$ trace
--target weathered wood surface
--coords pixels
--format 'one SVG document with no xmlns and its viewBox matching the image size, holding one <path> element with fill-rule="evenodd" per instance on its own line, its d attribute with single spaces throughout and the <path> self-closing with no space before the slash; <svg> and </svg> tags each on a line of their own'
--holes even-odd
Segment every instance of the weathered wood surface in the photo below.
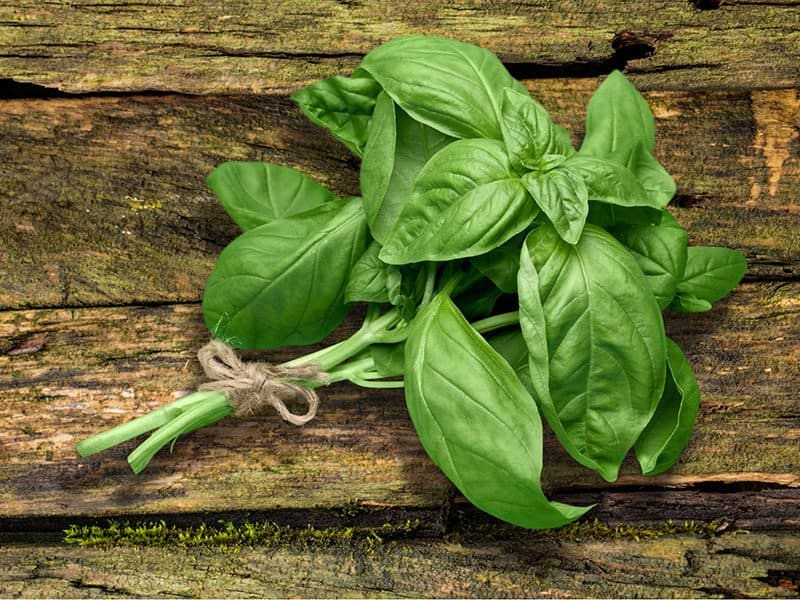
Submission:
<svg viewBox="0 0 800 600">
<path fill-rule="evenodd" d="M 0 482 L 1 516 L 137 514 L 213 510 L 228 507 L 251 510 L 329 508 L 352 502 L 391 507 L 443 508 L 451 487 L 426 457 L 414 433 L 400 392 L 378 393 L 341 385 L 325 391 L 321 416 L 303 428 L 288 427 L 275 416 L 243 421 L 230 420 L 180 439 L 172 455 L 161 453 L 142 476 L 133 477 L 124 459 L 134 443 L 87 459 L 78 459 L 73 446 L 79 439 L 148 411 L 171 399 L 171 392 L 192 389 L 202 380 L 193 354 L 207 337 L 197 305 L 8 311 L 0 313 L 0 339 L 8 340 L 0 352 L 4 381 L 0 382 L 0 438 L 3 466 Z M 742 483 L 769 488 L 791 488 L 800 499 L 800 406 L 797 401 L 797 375 L 800 370 L 800 282 L 764 282 L 745 284 L 711 313 L 668 319 L 668 332 L 682 344 L 696 371 L 703 394 L 702 410 L 692 442 L 671 472 L 650 479 L 639 476 L 632 460 L 610 486 L 566 456 L 552 439 L 547 443 L 546 485 L 564 495 L 618 489 L 623 497 L 631 486 L 692 488 L 702 484 Z M 652 496 L 641 496 L 642 519 L 647 520 Z M 737 511 L 737 497 L 731 494 L 730 512 L 705 515 L 710 519 Z M 273 352 L 268 358 L 279 360 L 295 351 Z M 666 519 L 661 506 L 655 514 Z M 741 497 L 744 506 L 753 499 Z"/>
<path fill-rule="evenodd" d="M 341 2 L 330 0 L 279 2 L 193 2 L 156 0 L 140 2 L 96 0 L 65 1 L 19 0 L 0 6 L 0 76 L 78 92 L 105 90 L 166 90 L 196 93 L 223 92 L 284 92 L 323 77 L 352 71 L 366 51 L 394 36 L 416 32 L 452 36 L 487 47 L 513 66 L 515 73 L 525 78 L 564 74 L 595 76 L 625 65 L 637 84 L 648 89 L 768 88 L 797 86 L 800 55 L 800 4 L 795 0 L 691 0 L 602 2 L 598 0 L 512 3 L 468 1 L 452 2 Z"/>
<path fill-rule="evenodd" d="M 0 103 L 0 178 L 0 281 L 0 308 L 197 301 L 218 252 L 238 232 L 202 183 L 207 172 L 224 160 L 264 160 L 295 167 L 343 194 L 358 194 L 357 164 L 344 148 L 307 121 L 288 99 L 273 97 L 227 97 L 142 96 L 117 98 L 11 100 Z M 800 204 L 800 157 L 796 151 L 800 134 L 800 100 L 796 89 L 748 92 L 648 92 L 657 119 L 659 156 L 680 185 L 674 211 L 690 232 L 693 243 L 735 246 L 747 255 L 751 275 L 794 280 L 800 273 Z M 549 80 L 529 83 L 534 93 L 579 140 L 586 102 L 597 85 L 595 80 Z"/>
<path fill-rule="evenodd" d="M 796 0 L 709 0 L 641 2 L 413 3 L 316 2 L 243 3 L 20 0 L 0 5 L 0 200 L 0 538 L 0 596 L 682 596 L 797 597 L 800 574 L 800 286 L 800 3 Z M 567 531 L 539 534 L 500 527 L 461 499 L 424 454 L 408 419 L 401 393 L 366 392 L 346 385 L 325 390 L 320 418 L 298 430 L 271 416 L 226 422 L 180 439 L 172 455 L 160 454 L 144 474 L 133 477 L 124 460 L 133 443 L 86 460 L 76 457 L 76 440 L 156 407 L 202 380 L 193 355 L 206 338 L 197 302 L 217 253 L 237 232 L 202 183 L 207 172 L 224 160 L 265 160 L 296 167 L 342 194 L 357 193 L 357 160 L 303 117 L 285 93 L 318 78 L 352 70 L 366 51 L 392 36 L 413 31 L 457 36 L 493 49 L 579 141 L 585 105 L 602 74 L 621 67 L 644 92 L 657 117 L 657 154 L 679 183 L 674 209 L 695 243 L 733 246 L 746 254 L 750 267 L 746 282 L 711 313 L 668 318 L 667 331 L 682 344 L 697 373 L 704 399 L 695 434 L 677 466 L 666 475 L 643 479 L 629 460 L 616 484 L 606 484 L 570 460 L 552 439 L 547 439 L 545 483 L 553 497 L 575 503 L 598 503 L 589 518 L 628 529 L 578 539 Z M 373 533 L 414 520 L 412 531 L 372 548 L 353 542 L 318 548 L 282 544 L 224 552 L 216 548 L 149 547 L 77 548 L 58 543 L 60 530 L 71 523 L 101 523 L 110 516 L 191 524 L 247 516 L 303 529 L 308 526 Z M 691 526 L 649 539 L 668 520 L 724 523 L 714 537 Z M 91 94 L 71 97 L 39 86 Z M 347 335 L 357 316 L 334 335 Z"/>
<path fill-rule="evenodd" d="M 551 597 L 796 598 L 798 594 L 798 568 L 800 561 L 800 540 L 791 533 L 726 533 L 710 539 L 692 535 L 674 535 L 653 540 L 622 538 L 572 540 L 567 538 L 503 530 L 503 536 L 451 535 L 444 539 L 414 538 L 390 542 L 369 550 L 334 547 L 307 550 L 248 548 L 224 551 L 214 548 L 93 548 L 68 548 L 55 544 L 0 546 L 0 588 L 4 596 L 39 597 L 420 597 Z"/>
</svg>

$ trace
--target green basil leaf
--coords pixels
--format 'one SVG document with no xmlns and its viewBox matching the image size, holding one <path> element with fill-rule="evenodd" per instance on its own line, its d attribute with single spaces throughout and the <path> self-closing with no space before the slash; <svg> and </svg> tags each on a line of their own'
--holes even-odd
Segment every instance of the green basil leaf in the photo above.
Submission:
<svg viewBox="0 0 800 600">
<path fill-rule="evenodd" d="M 546 155 L 570 156 L 575 153 L 569 134 L 564 128 L 554 124 L 551 120 L 545 108 L 526 93 L 520 93 L 507 87 L 504 91 L 501 126 L 503 137 L 512 165 L 518 169 L 523 165 L 531 169 L 540 168 L 538 162 Z"/>
<path fill-rule="evenodd" d="M 728 295 L 739 283 L 747 270 L 747 263 L 744 257 L 737 251 L 721 247 L 712 247 L 692 246 L 688 248 L 686 267 L 682 279 L 677 288 L 678 295 L 682 297 L 691 297 L 702 300 L 712 304 Z"/>
<path fill-rule="evenodd" d="M 520 329 L 513 329 L 492 335 L 486 339 L 492 347 L 507 361 L 512 368 L 519 379 L 531 395 L 535 395 L 535 390 L 532 383 L 530 375 L 528 347 Z"/>
<path fill-rule="evenodd" d="M 382 92 L 378 97 L 360 172 L 360 181 L 366 215 L 373 238 L 384 244 L 400 215 L 409 195 L 414 181 L 425 163 L 439 150 L 450 143 L 453 139 L 413 119 L 395 104 L 386 93 Z"/>
<path fill-rule="evenodd" d="M 627 148 L 621 149 L 609 155 L 610 159 L 628 168 L 634 175 L 639 183 L 645 190 L 652 204 L 656 206 L 666 206 L 674 196 L 676 191 L 676 185 L 672 177 L 651 153 L 643 148 L 642 143 L 637 143 Z"/>
<path fill-rule="evenodd" d="M 294 169 L 267 163 L 253 162 L 227 162 L 220 165 L 207 176 L 206 182 L 215 194 L 226 211 L 242 230 L 247 231 L 275 219 L 294 215 L 310 210 L 335 199 L 333 193 L 304 174 Z"/>
<path fill-rule="evenodd" d="M 344 301 L 344 291 L 350 269 L 364 251 L 367 235 L 365 219 L 359 198 L 341 202 L 330 202 L 303 214 L 274 220 L 240 235 L 223 250 L 206 285 L 203 300 L 203 311 L 206 324 L 213 334 L 240 348 L 263 349 L 314 343 L 328 335 L 340 322 L 349 308 Z"/>
<path fill-rule="evenodd" d="M 405 396 L 409 413 L 423 446 L 431 458 L 469 501 L 489 514 L 519 526 L 542 529 L 564 525 L 585 513 L 591 507 L 576 507 L 548 501 L 541 489 L 540 480 L 542 464 L 542 425 L 535 403 L 506 361 L 473 329 L 446 294 L 440 293 L 422 309 L 412 324 L 406 344 Z"/>
<path fill-rule="evenodd" d="M 517 289 L 517 273 L 519 269 L 519 259 L 520 251 L 526 235 L 524 231 L 487 253 L 471 258 L 471 264 L 476 268 L 486 277 L 492 281 L 499 290 L 506 293 L 515 293 Z"/>
<path fill-rule="evenodd" d="M 484 138 L 501 139 L 500 124 L 502 120 L 501 107 L 503 90 L 508 87 L 527 94 L 524 87 L 512 78 L 498 58 L 489 51 L 473 45 L 434 36 L 409 35 L 396 38 L 367 53 L 360 67 L 373 76 L 398 105 L 414 119 L 449 136 L 457 138 Z"/>
<path fill-rule="evenodd" d="M 585 182 L 590 199 L 625 207 L 646 206 L 661 209 L 666 203 L 661 204 L 654 201 L 629 169 L 609 159 L 589 157 L 580 153 L 565 161 L 564 166 L 581 177 Z"/>
<path fill-rule="evenodd" d="M 622 225 L 657 225 L 661 222 L 662 216 L 662 209 L 641 206 L 627 207 L 618 206 L 611 204 L 589 200 L 589 213 L 587 218 L 587 222 L 606 228 Z"/>
<path fill-rule="evenodd" d="M 571 244 L 577 243 L 583 229 L 588 213 L 588 191 L 583 179 L 568 168 L 556 168 L 546 172 L 531 171 L 522 176 L 521 181 L 530 194 L 564 240 Z"/>
<path fill-rule="evenodd" d="M 620 464 L 653 415 L 664 385 L 666 360 L 663 324 L 660 311 L 636 262 L 620 243 L 602 229 L 587 224 L 577 246 L 565 243 L 551 226 L 543 225 L 529 234 L 521 254 L 518 286 L 521 329 L 528 346 L 531 379 L 542 411 L 563 446 L 578 462 L 595 470 L 608 481 L 616 480 Z"/>
<path fill-rule="evenodd" d="M 374 363 L 376 371 L 383 377 L 394 377 L 404 375 L 405 347 L 405 342 L 391 344 L 374 344 L 370 346 L 369 351 Z"/>
<path fill-rule="evenodd" d="M 625 246 L 636 260 L 645 276 L 648 284 L 662 310 L 669 306 L 676 293 L 678 285 L 684 274 L 687 258 L 687 234 L 675 221 L 664 218 L 660 226 L 646 225 L 629 225 L 612 228 L 610 232 Z"/>
<path fill-rule="evenodd" d="M 710 302 L 689 295 L 685 295 L 678 293 L 673 299 L 669 306 L 669 309 L 681 313 L 688 313 L 705 312 L 711 310 L 712 306 Z"/>
<path fill-rule="evenodd" d="M 653 418 L 636 443 L 635 448 L 637 458 L 644 474 L 653 475 L 664 472 L 676 462 L 689 440 L 699 409 L 700 391 L 690 364 L 677 344 L 667 337 L 667 376 L 664 390 Z"/>
<path fill-rule="evenodd" d="M 653 150 L 655 138 L 655 126 L 653 114 L 647 103 L 638 91 L 621 72 L 614 70 L 605 80 L 594 93 L 588 104 L 585 125 L 585 136 L 579 153 L 597 157 L 606 157 L 620 149 L 639 143 L 649 152 Z"/>
<path fill-rule="evenodd" d="M 441 261 L 480 255 L 497 247 L 524 229 L 532 222 L 538 211 L 518 178 L 512 171 L 502 142 L 485 139 L 457 140 L 440 151 L 422 169 L 414 184 L 411 195 L 395 227 L 380 254 L 380 258 L 389 264 L 402 264 L 427 260 Z"/>
<path fill-rule="evenodd" d="M 291 97 L 311 121 L 331 131 L 333 135 L 348 147 L 356 156 L 361 157 L 367 141 L 368 126 L 371 119 L 377 97 L 380 91 L 380 86 L 373 78 L 362 75 L 353 77 L 335 76 L 315 83 L 292 94 Z"/>
<path fill-rule="evenodd" d="M 381 248 L 379 244 L 373 241 L 353 266 L 350 272 L 345 292 L 345 302 L 355 302 L 359 301 L 366 302 L 384 303 L 389 302 L 387 288 L 387 273 L 388 265 L 377 258 Z"/>
</svg>

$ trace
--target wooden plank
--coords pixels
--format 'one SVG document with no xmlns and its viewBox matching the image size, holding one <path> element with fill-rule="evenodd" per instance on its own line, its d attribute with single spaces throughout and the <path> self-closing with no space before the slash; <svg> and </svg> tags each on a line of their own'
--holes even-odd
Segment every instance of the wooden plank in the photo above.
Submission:
<svg viewBox="0 0 800 600">
<path fill-rule="evenodd" d="M 557 533 L 543 534 L 504 529 L 501 535 L 452 534 L 442 539 L 406 539 L 363 547 L 346 544 L 306 549 L 289 547 L 240 547 L 224 550 L 214 547 L 113 547 L 68 547 L 54 543 L 6 545 L 0 548 L 0 595 L 14 597 L 372 597 L 658 597 L 687 598 L 726 597 L 797 598 L 800 543 L 795 531 L 752 533 L 736 531 L 709 538 L 701 535 L 677 534 L 651 539 L 622 535 L 576 540 Z"/>
<path fill-rule="evenodd" d="M 575 74 L 592 76 L 625 66 L 638 85 L 650 89 L 776 88 L 797 86 L 800 54 L 800 13 L 796 0 L 765 2 L 742 0 L 722 2 L 675 1 L 607 3 L 596 0 L 578 3 L 568 1 L 521 3 L 463 1 L 361 3 L 326 0 L 279 2 L 174 3 L 157 0 L 144 2 L 83 0 L 66 3 L 23 0 L 0 6 L 0 76 L 76 92 L 104 90 L 169 90 L 193 93 L 246 92 L 285 92 L 328 75 L 351 72 L 366 51 L 395 36 L 415 32 L 458 37 L 494 50 L 523 78 Z M 716 6 L 718 10 L 700 10 L 700 6 Z"/>
<path fill-rule="evenodd" d="M 357 162 L 345 149 L 306 120 L 291 102 L 282 97 L 227 97 L 139 96 L 116 98 L 14 100 L 0 103 L 0 176 L 3 181 L 0 198 L 0 308 L 188 302 L 197 301 L 218 252 L 238 232 L 205 187 L 202 179 L 215 165 L 226 160 L 264 160 L 296 167 L 342 194 L 358 193 Z M 748 255 L 752 276 L 791 279 L 800 273 L 797 238 L 800 227 L 800 157 L 796 151 L 800 110 L 797 89 L 757 92 L 647 92 L 657 118 L 659 156 L 680 184 L 675 213 L 689 229 L 692 243 L 734 246 Z M 531 86 L 534 93 L 573 134 L 576 141 L 581 137 L 585 105 L 597 82 L 571 79 L 539 82 Z"/>
<path fill-rule="evenodd" d="M 124 460 L 134 443 L 85 460 L 77 458 L 73 445 L 80 439 L 169 402 L 173 392 L 194 388 L 202 380 L 193 355 L 207 337 L 196 305 L 159 306 L 7 311 L 0 313 L 0 373 L 0 405 L 4 414 L 0 422 L 0 518 L 67 515 L 167 514 L 234 509 L 262 511 L 338 507 L 357 501 L 364 505 L 435 510 L 444 506 L 451 488 L 427 458 L 408 419 L 401 391 L 382 393 L 338 385 L 324 391 L 320 417 L 303 428 L 290 427 L 273 415 L 239 421 L 231 419 L 180 439 L 172 455 L 161 453 L 143 475 L 133 476 Z M 624 465 L 620 481 L 610 486 L 571 460 L 551 437 L 546 441 L 545 483 L 551 491 L 583 498 L 588 490 L 620 492 L 607 498 L 610 506 L 630 496 L 630 489 L 721 487 L 738 483 L 795 490 L 800 487 L 800 455 L 797 394 L 800 371 L 800 333 L 796 327 L 800 306 L 800 282 L 764 282 L 744 284 L 710 313 L 670 317 L 667 330 L 685 349 L 696 371 L 703 394 L 702 409 L 692 441 L 679 462 L 669 473 L 651 478 L 639 477 L 633 460 Z M 679 501 L 669 513 L 652 493 L 639 497 L 640 521 L 681 513 Z M 718 516 L 752 509 L 751 499 L 733 495 L 717 506 Z M 786 497 L 789 512 L 778 519 L 800 521 L 800 510 Z M 268 354 L 266 359 L 281 360 L 298 353 L 298 348 Z M 344 335 L 356 325 L 354 318 L 336 334 Z M 703 496 L 687 502 L 704 503 Z"/>
</svg>

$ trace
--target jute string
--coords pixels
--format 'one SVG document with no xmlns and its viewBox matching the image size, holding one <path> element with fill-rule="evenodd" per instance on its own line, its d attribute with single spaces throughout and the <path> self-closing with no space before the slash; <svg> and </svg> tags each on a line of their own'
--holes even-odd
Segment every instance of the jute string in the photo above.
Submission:
<svg viewBox="0 0 800 600">
<path fill-rule="evenodd" d="M 218 339 L 213 339 L 198 351 L 198 359 L 207 377 L 212 380 L 199 386 L 199 390 L 218 391 L 225 393 L 234 409 L 234 414 L 244 416 L 260 412 L 268 406 L 273 407 L 283 419 L 295 425 L 303 425 L 314 418 L 319 404 L 319 398 L 315 391 L 295 382 L 301 380 L 326 384 L 329 380 L 329 375 L 313 364 L 291 367 L 281 366 L 263 362 L 244 363 L 230 346 Z M 304 400 L 308 406 L 307 413 L 300 415 L 293 413 L 286 406 L 287 400 Z"/>
</svg>

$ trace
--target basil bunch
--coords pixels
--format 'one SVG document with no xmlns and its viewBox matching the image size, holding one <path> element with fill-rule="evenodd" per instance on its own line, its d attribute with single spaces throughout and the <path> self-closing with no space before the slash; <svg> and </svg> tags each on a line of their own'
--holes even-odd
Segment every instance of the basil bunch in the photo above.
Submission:
<svg viewBox="0 0 800 600">
<path fill-rule="evenodd" d="M 447 39 L 414 35 L 398 38 L 368 53 L 352 77 L 330 77 L 292 95 L 309 119 L 326 128 L 361 159 L 361 198 L 342 199 L 295 170 L 270 164 L 233 162 L 220 165 L 206 180 L 243 233 L 222 252 L 204 291 L 203 312 L 211 333 L 240 348 L 263 349 L 317 343 L 337 327 L 354 301 L 369 303 L 363 327 L 349 339 L 286 364 L 317 363 L 335 381 L 345 380 L 367 387 L 404 387 L 409 414 L 429 456 L 472 503 L 496 517 L 529 528 L 553 528 L 578 518 L 589 509 L 549 501 L 541 490 L 542 414 L 572 458 L 613 482 L 626 453 L 633 447 L 645 475 L 668 470 L 687 443 L 698 410 L 699 391 L 690 366 L 679 347 L 665 336 L 661 311 L 702 312 L 731 291 L 747 269 L 742 255 L 726 248 L 687 247 L 687 234 L 665 208 L 676 191 L 672 178 L 654 157 L 655 121 L 646 101 L 619 71 L 610 74 L 588 103 L 584 142 L 576 152 L 567 133 L 488 50 Z M 201 410 L 207 391 L 182 430 L 171 429 L 159 444 L 212 419 Z M 140 471 L 155 450 L 148 447 L 147 458 L 131 464 Z"/>
</svg>

